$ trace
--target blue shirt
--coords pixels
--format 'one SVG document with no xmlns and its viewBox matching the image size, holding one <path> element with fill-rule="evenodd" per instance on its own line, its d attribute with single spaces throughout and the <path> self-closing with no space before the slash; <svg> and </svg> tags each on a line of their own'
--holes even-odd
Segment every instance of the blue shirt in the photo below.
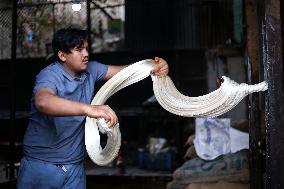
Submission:
<svg viewBox="0 0 284 189">
<path fill-rule="evenodd" d="M 85 120 L 85 116 L 49 116 L 38 111 L 35 105 L 35 100 L 33 95 L 31 102 L 31 106 L 30 121 L 23 142 L 23 148 L 24 156 L 56 164 L 73 163 L 81 161 L 86 157 L 85 141 L 84 143 L 85 136 L 84 128 Z M 66 71 L 63 66 L 58 62 L 53 63 L 42 70 L 37 76 L 33 91 L 34 94 L 41 88 L 47 88 L 52 89 L 57 96 L 74 101 L 90 104 L 94 96 L 96 81 L 102 80 L 107 72 L 108 66 L 94 61 L 89 63 L 86 71 L 81 74 L 81 78 L 76 78 Z"/>
</svg>

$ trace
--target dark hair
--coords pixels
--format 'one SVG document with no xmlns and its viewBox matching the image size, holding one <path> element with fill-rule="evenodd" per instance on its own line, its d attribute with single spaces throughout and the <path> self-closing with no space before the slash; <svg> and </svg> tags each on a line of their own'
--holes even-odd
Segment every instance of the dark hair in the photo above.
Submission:
<svg viewBox="0 0 284 189">
<path fill-rule="evenodd" d="M 84 30 L 73 28 L 66 28 L 58 30 L 55 34 L 54 34 L 52 42 L 52 46 L 54 55 L 59 61 L 58 52 L 61 51 L 65 53 L 71 53 L 71 50 L 75 48 L 81 48 L 86 40 L 87 40 L 87 34 L 86 30 Z"/>
</svg>

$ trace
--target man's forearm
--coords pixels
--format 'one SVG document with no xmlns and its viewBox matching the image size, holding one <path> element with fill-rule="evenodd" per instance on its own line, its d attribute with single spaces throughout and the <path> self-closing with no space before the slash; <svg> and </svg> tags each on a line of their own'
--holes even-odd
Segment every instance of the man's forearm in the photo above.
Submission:
<svg viewBox="0 0 284 189">
<path fill-rule="evenodd" d="M 35 97 L 35 103 L 38 110 L 43 113 L 48 115 L 55 116 L 87 116 L 93 118 L 103 118 L 108 121 L 108 125 L 111 127 L 116 125 L 118 121 L 117 117 L 114 111 L 107 105 L 91 105 L 77 102 L 66 99 L 56 96 L 52 90 L 47 88 L 43 88 L 36 92 Z"/>
<path fill-rule="evenodd" d="M 129 65 L 123 65 L 119 66 L 113 65 L 109 65 L 109 67 L 106 75 L 104 79 L 107 80 L 111 78 L 117 73 L 128 66 Z"/>
<path fill-rule="evenodd" d="M 69 100 L 56 96 L 52 94 L 45 94 L 47 93 L 42 94 L 38 93 L 36 97 L 36 106 L 39 111 L 45 114 L 57 116 L 75 116 L 86 115 L 87 109 L 89 105 Z"/>
</svg>

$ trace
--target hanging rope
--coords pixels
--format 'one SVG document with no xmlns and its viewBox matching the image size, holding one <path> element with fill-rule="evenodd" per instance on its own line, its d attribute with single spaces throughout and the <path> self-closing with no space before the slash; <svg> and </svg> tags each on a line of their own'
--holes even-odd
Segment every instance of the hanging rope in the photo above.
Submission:
<svg viewBox="0 0 284 189">
<path fill-rule="evenodd" d="M 163 108 L 172 113 L 180 116 L 189 117 L 215 117 L 223 114 L 227 112 L 237 105 L 244 97 L 251 93 L 263 91 L 267 90 L 267 84 L 265 81 L 255 85 L 249 85 L 244 83 L 240 84 L 237 83 L 227 77 L 223 76 L 223 82 L 218 89 L 206 95 L 195 97 L 189 97 L 182 94 L 177 90 L 169 76 L 161 78 L 151 75 L 153 83 L 153 88 L 156 99 Z M 87 151 L 93 162 L 99 165 L 105 165 L 111 162 L 116 157 L 120 147 L 121 141 L 121 136 L 118 123 L 115 127 L 108 128 L 105 120 L 87 117 L 85 127 L 85 142 Z M 149 76 L 155 64 L 150 60 L 142 60 L 127 67 L 115 75 L 101 87 L 91 103 L 93 105 L 103 105 L 109 97 L 120 90 Z M 108 137 L 106 146 L 103 150 L 100 144 L 100 136 L 99 132 L 106 133 Z"/>
</svg>

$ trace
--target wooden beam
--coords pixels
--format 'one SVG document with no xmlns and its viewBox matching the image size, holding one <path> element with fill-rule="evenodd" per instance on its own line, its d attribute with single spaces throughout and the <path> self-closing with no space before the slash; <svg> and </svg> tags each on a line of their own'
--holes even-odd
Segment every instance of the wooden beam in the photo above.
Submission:
<svg viewBox="0 0 284 189">
<path fill-rule="evenodd" d="M 259 98 L 258 94 L 249 95 L 249 123 L 250 145 L 250 189 L 263 189 L 263 176 L 264 166 L 263 168 L 264 157 L 261 152 L 261 148 L 265 142 L 262 131 L 262 127 L 260 119 L 262 118 L 260 114 L 259 105 Z M 248 68 L 247 67 L 248 81 L 251 85 L 259 82 L 259 72 L 258 41 L 259 31 L 258 33 L 257 12 L 257 0 L 244 0 L 245 5 L 246 25 L 246 45 Z"/>
<path fill-rule="evenodd" d="M 92 47 L 92 37 L 91 33 L 92 35 L 92 30 L 91 15 L 91 0 L 87 0 L 86 3 L 87 9 L 86 7 L 87 11 L 86 13 L 87 17 L 87 21 L 86 19 L 87 25 L 87 30 L 88 40 L 89 54 L 91 55 L 93 50 Z"/>
<path fill-rule="evenodd" d="M 13 0 L 12 17 L 12 36 L 11 53 L 10 74 L 10 125 L 10 131 L 9 135 L 10 141 L 9 139 L 10 148 L 9 157 L 10 155 L 9 162 L 9 179 L 14 179 L 15 177 L 14 165 L 15 161 L 15 116 L 16 108 L 15 110 L 16 105 L 15 94 L 15 73 L 16 53 L 16 48 L 17 40 L 16 42 L 17 36 L 17 0 Z"/>
<path fill-rule="evenodd" d="M 265 107 L 266 115 L 265 113 L 266 125 L 266 185 L 266 189 L 284 189 L 284 113 L 283 108 L 284 104 L 283 97 L 283 74 L 282 45 L 281 28 L 280 5 L 280 0 L 265 0 L 264 3 L 263 26 L 262 24 L 263 32 L 263 55 L 264 73 L 268 82 L 268 91 L 265 102 Z"/>
</svg>

